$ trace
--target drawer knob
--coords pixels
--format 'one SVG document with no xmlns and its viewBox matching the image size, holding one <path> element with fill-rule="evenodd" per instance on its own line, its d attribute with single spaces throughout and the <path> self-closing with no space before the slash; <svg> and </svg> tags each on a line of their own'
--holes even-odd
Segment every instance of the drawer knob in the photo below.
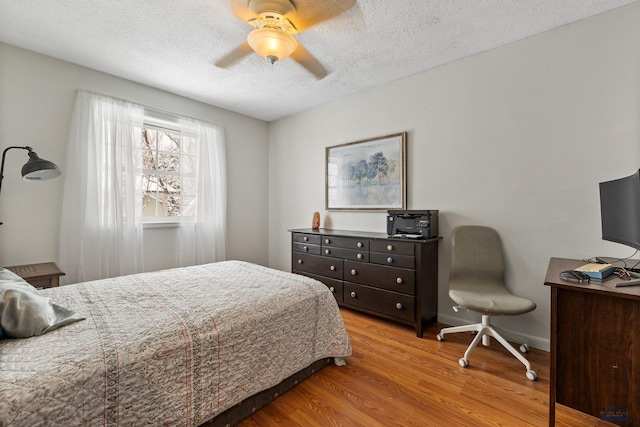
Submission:
<svg viewBox="0 0 640 427">
<path fill-rule="evenodd" d="M 390 264 L 394 262 L 394 259 L 392 257 L 388 257 L 387 259 L 387 263 L 389 263 Z"/>
<path fill-rule="evenodd" d="M 395 304 L 396 309 L 401 310 L 405 307 L 399 302 L 397 304 L 396 302 L 396 306 Z"/>
<path fill-rule="evenodd" d="M 358 248 L 362 248 L 364 246 L 362 242 L 358 242 L 357 245 Z"/>
<path fill-rule="evenodd" d="M 356 274 L 357 276 L 357 271 L 356 269 L 352 269 L 351 271 L 351 275 L 355 276 Z"/>
<path fill-rule="evenodd" d="M 399 276 L 396 280 L 397 284 L 401 284 L 403 283 L 403 279 L 400 277 Z"/>
<path fill-rule="evenodd" d="M 331 242 L 331 240 L 329 239 L 325 239 L 325 244 L 330 244 Z"/>
<path fill-rule="evenodd" d="M 335 293 L 335 288 L 333 287 L 329 287 L 329 290 L 333 293 Z"/>
<path fill-rule="evenodd" d="M 388 251 L 392 251 L 394 249 L 393 245 L 388 245 L 387 248 Z"/>
<path fill-rule="evenodd" d="M 331 265 L 330 268 L 331 271 L 336 271 L 336 267 L 333 265 Z"/>
<path fill-rule="evenodd" d="M 360 253 L 358 253 L 357 256 L 357 258 L 361 260 L 363 259 L 363 255 Z"/>
<path fill-rule="evenodd" d="M 326 253 L 327 255 L 331 253 L 332 252 L 328 249 L 326 249 L 325 251 L 325 255 Z"/>
<path fill-rule="evenodd" d="M 304 246 L 303 249 L 303 251 L 307 252 L 309 249 L 307 246 Z"/>
<path fill-rule="evenodd" d="M 302 259 L 298 259 L 297 263 L 298 261 L 298 264 L 303 264 L 303 260 Z"/>
<path fill-rule="evenodd" d="M 302 239 L 306 242 L 310 241 L 308 240 L 310 239 L 306 236 Z"/>
<path fill-rule="evenodd" d="M 357 293 L 354 291 L 353 290 L 350 294 L 350 295 L 352 298 L 356 298 L 357 297 Z"/>
</svg>

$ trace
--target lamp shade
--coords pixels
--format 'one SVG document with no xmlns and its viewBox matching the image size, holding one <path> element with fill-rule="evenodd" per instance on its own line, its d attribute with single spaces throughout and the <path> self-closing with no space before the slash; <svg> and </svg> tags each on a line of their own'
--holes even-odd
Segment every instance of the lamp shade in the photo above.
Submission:
<svg viewBox="0 0 640 427">
<path fill-rule="evenodd" d="M 250 46 L 257 54 L 266 59 L 272 64 L 287 58 L 297 47 L 297 42 L 293 36 L 288 33 L 278 29 L 272 28 L 259 28 L 250 32 L 246 40 Z"/>
<path fill-rule="evenodd" d="M 22 149 L 28 151 L 29 159 L 23 167 L 21 172 L 24 180 L 33 181 L 46 180 L 54 178 L 61 175 L 61 171 L 55 163 L 42 159 L 35 153 L 31 147 L 27 146 L 11 146 L 4 149 L 0 166 L 0 190 L 1 190 L 4 177 L 5 158 L 8 151 L 12 149 Z"/>
<path fill-rule="evenodd" d="M 45 180 L 54 178 L 62 174 L 57 165 L 50 161 L 42 159 L 33 151 L 29 151 L 29 160 L 24 165 L 21 172 L 24 180 Z"/>
</svg>

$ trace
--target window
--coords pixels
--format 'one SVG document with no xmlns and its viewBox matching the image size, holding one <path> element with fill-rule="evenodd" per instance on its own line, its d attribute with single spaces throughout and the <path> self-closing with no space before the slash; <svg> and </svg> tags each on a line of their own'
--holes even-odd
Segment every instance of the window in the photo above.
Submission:
<svg viewBox="0 0 640 427">
<path fill-rule="evenodd" d="M 71 283 L 143 271 L 143 222 L 180 224 L 175 233 L 177 265 L 182 266 L 226 260 L 226 153 L 223 128 L 203 121 L 147 108 L 131 102 L 79 89 L 72 117 L 65 174 L 60 231 L 60 260 Z"/>
<path fill-rule="evenodd" d="M 145 116 L 145 122 L 142 130 L 143 162 L 142 187 L 143 222 L 165 222 L 194 221 L 196 212 L 196 183 L 198 159 L 197 143 L 194 137 L 181 132 L 179 123 L 164 123 L 162 127 L 153 125 L 159 120 Z"/>
</svg>

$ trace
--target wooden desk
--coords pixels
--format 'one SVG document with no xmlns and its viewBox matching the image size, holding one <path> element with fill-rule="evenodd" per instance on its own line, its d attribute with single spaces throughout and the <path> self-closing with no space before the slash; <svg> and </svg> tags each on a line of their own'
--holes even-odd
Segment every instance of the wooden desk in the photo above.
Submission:
<svg viewBox="0 0 640 427">
<path fill-rule="evenodd" d="M 60 270 L 54 262 L 48 262 L 46 263 L 42 263 L 5 267 L 21 277 L 33 286 L 37 288 L 42 288 L 59 287 L 59 277 L 66 274 Z"/>
<path fill-rule="evenodd" d="M 560 279 L 559 275 L 561 271 L 574 269 L 586 263 L 580 260 L 551 258 L 544 284 L 551 287 L 551 333 L 549 426 L 555 425 L 555 406 L 556 402 L 618 425 L 640 427 L 640 287 L 614 288 L 615 283 L 623 281 L 616 276 L 599 284 L 581 284 Z"/>
</svg>

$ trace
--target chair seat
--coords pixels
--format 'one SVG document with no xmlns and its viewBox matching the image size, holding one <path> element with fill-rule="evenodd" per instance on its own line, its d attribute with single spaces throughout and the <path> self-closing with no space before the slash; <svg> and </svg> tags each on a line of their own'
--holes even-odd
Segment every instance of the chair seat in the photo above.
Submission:
<svg viewBox="0 0 640 427">
<path fill-rule="evenodd" d="M 502 291 L 493 289 L 491 292 L 480 292 L 476 289 L 473 291 L 451 289 L 448 294 L 457 304 L 468 309 L 489 315 L 518 315 L 532 311 L 536 308 L 536 304 L 531 300 L 513 295 L 506 291 Z"/>
</svg>

